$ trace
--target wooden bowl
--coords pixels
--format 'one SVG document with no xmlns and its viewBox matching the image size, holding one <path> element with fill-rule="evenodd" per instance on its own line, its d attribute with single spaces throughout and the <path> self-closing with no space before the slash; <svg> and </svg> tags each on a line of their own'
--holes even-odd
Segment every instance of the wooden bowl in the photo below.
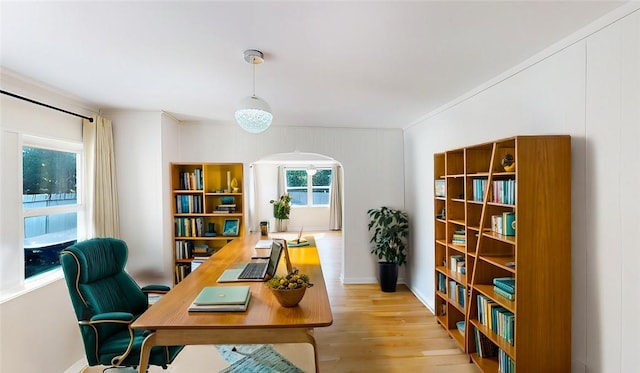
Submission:
<svg viewBox="0 0 640 373">
<path fill-rule="evenodd" d="M 296 289 L 288 290 L 282 290 L 270 288 L 271 291 L 275 296 L 281 306 L 286 307 L 293 307 L 297 306 L 304 296 L 306 291 L 306 287 Z"/>
</svg>

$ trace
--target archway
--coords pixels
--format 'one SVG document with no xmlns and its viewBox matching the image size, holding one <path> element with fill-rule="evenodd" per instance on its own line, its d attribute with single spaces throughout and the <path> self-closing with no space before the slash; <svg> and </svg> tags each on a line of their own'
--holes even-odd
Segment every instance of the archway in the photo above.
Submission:
<svg viewBox="0 0 640 373">
<path fill-rule="evenodd" d="M 268 221 L 272 232 L 274 226 L 273 207 L 270 201 L 276 199 L 287 190 L 283 176 L 287 170 L 330 169 L 332 182 L 330 199 L 337 193 L 339 206 L 335 207 L 335 200 L 328 205 L 313 205 L 299 206 L 293 205 L 287 229 L 290 232 L 296 232 L 301 229 L 305 231 L 319 231 L 338 230 L 342 231 L 342 245 L 344 249 L 344 232 L 342 223 L 344 219 L 343 203 L 344 199 L 344 169 L 339 161 L 326 155 L 294 151 L 296 152 L 273 154 L 262 158 L 250 164 L 249 175 L 249 189 L 248 228 L 252 231 L 259 231 L 259 225 L 261 221 Z M 344 274 L 344 268 L 342 268 L 341 278 Z M 344 259 L 344 250 L 341 255 Z M 281 183 L 277 182 L 280 177 Z M 337 214 L 335 208 L 339 209 Z"/>
</svg>

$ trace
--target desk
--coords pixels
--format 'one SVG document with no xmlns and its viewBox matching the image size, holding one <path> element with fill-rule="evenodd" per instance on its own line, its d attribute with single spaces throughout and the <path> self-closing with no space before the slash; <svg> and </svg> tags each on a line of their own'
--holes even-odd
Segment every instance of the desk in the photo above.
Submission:
<svg viewBox="0 0 640 373">
<path fill-rule="evenodd" d="M 145 372 L 148 366 L 149 353 L 153 346 L 166 345 L 238 344 L 293 343 L 310 343 L 314 350 L 315 366 L 318 373 L 318 355 L 315 340 L 313 336 L 313 328 L 330 326 L 333 321 L 330 305 L 316 246 L 307 246 L 289 249 L 290 259 L 294 267 L 298 267 L 301 273 L 307 273 L 314 286 L 307 289 L 305 296 L 297 307 L 289 308 L 281 307 L 272 293 L 262 282 L 251 282 L 219 284 L 215 281 L 225 269 L 235 264 L 249 261 L 255 245 L 260 238 L 259 234 L 251 234 L 231 241 L 177 285 L 137 319 L 131 326 L 136 329 L 154 330 L 144 341 L 141 354 L 139 372 Z M 224 286 L 245 284 L 250 286 L 253 295 L 246 312 L 238 312 L 189 313 L 187 309 L 204 286 Z M 286 274 L 286 267 L 283 254 L 278 267 L 278 274 Z"/>
</svg>

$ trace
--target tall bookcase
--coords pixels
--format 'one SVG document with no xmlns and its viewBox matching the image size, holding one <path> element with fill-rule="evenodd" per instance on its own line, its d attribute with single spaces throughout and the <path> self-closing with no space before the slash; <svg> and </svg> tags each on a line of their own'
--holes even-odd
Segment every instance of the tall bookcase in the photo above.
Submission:
<svg viewBox="0 0 640 373">
<path fill-rule="evenodd" d="M 174 222 L 172 241 L 174 249 L 174 282 L 178 283 L 201 261 L 212 255 L 231 240 L 244 235 L 243 178 L 243 163 L 171 163 L 172 215 Z"/>
<path fill-rule="evenodd" d="M 483 372 L 571 372 L 571 140 L 568 135 L 548 136 L 519 136 L 434 154 L 435 307 L 436 319 Z M 515 282 L 513 301 L 499 294 L 494 285 L 495 278 L 514 278 Z M 515 169 L 505 170 L 502 161 L 508 153 L 515 160 Z"/>
</svg>

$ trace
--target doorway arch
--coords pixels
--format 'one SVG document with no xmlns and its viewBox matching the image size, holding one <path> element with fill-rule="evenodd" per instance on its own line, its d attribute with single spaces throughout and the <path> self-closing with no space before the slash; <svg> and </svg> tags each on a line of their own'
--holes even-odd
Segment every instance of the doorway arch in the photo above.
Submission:
<svg viewBox="0 0 640 373">
<path fill-rule="evenodd" d="M 302 209 L 293 208 L 289 224 L 288 231 L 297 231 L 303 227 L 305 231 L 340 230 L 341 232 L 343 266 L 339 277 L 343 278 L 344 272 L 344 231 L 343 227 L 344 213 L 344 169 L 340 161 L 322 154 L 295 151 L 288 153 L 279 153 L 266 156 L 254 162 L 249 164 L 249 182 L 248 221 L 247 228 L 251 231 L 258 231 L 260 221 L 270 221 L 270 227 L 274 227 L 273 208 L 269 201 L 279 197 L 278 188 L 278 168 L 308 168 L 312 167 L 319 168 L 331 167 L 334 171 L 332 178 L 336 183 L 336 189 L 340 198 L 339 226 L 331 226 L 329 220 L 320 225 L 315 218 L 322 215 L 312 208 L 307 210 L 306 216 L 301 214 Z M 326 214 L 328 220 L 330 212 L 329 210 Z"/>
</svg>

